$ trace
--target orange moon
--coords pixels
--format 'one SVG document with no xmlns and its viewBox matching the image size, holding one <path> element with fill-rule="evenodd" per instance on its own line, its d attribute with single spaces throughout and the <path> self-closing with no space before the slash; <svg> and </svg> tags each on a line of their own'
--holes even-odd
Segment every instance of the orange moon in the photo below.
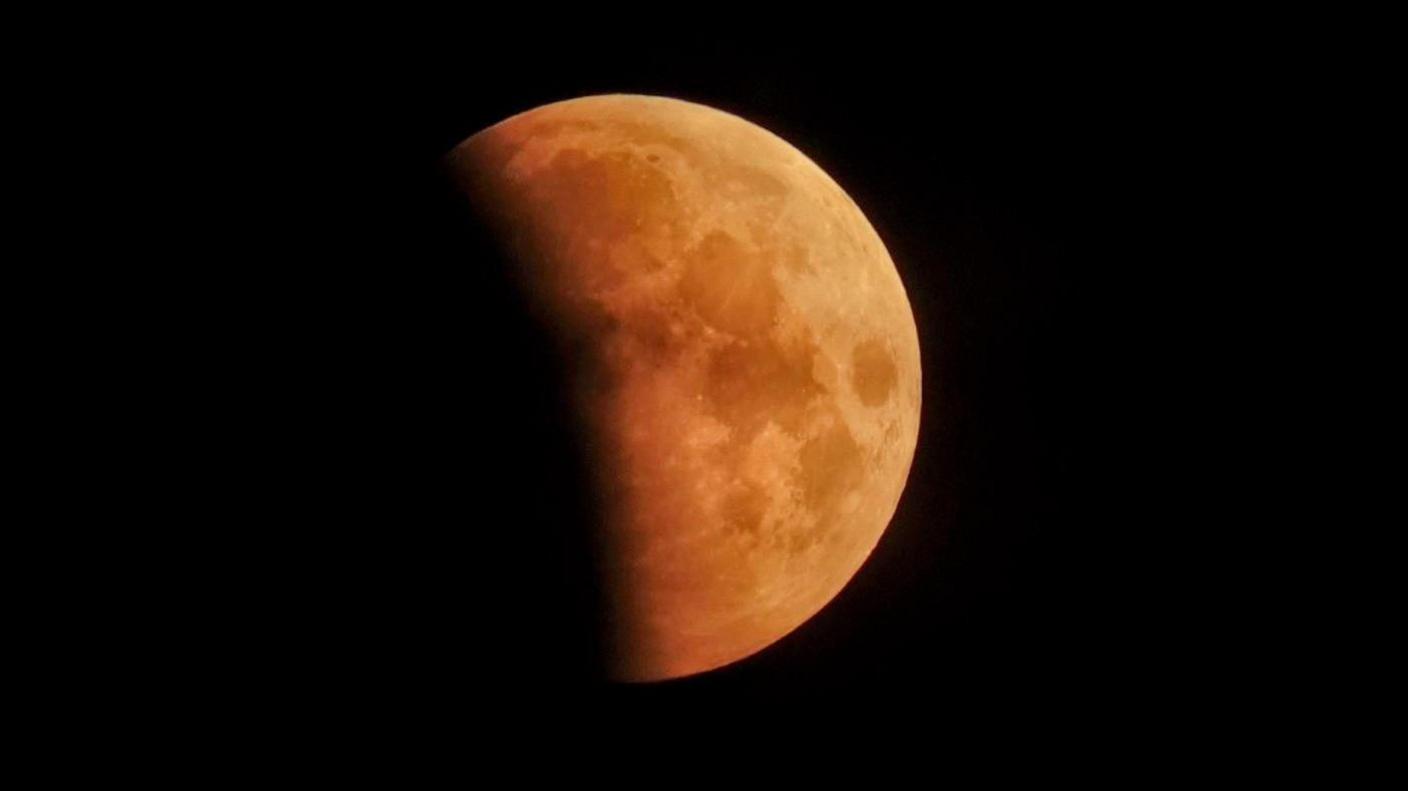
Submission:
<svg viewBox="0 0 1408 791">
<path fill-rule="evenodd" d="M 916 448 L 922 376 L 916 326 L 902 282 L 886 248 L 857 205 L 824 171 L 783 139 L 737 116 L 697 104 L 660 97 L 609 94 L 557 102 L 517 115 L 469 137 L 445 161 L 457 184 L 502 234 L 535 310 L 571 354 L 572 395 L 590 443 L 601 502 L 601 571 L 607 584 L 609 670 L 618 680 L 655 681 L 707 671 L 747 657 L 782 638 L 820 610 L 847 584 L 877 544 L 896 510 Z"/>
</svg>

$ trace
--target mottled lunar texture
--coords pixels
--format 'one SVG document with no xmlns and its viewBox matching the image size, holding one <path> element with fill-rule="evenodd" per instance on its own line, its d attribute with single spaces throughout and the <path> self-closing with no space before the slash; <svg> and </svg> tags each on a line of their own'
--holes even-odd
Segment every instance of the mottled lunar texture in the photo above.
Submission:
<svg viewBox="0 0 1408 791">
<path fill-rule="evenodd" d="M 601 540 L 611 602 L 609 645 L 612 670 L 622 680 L 657 680 L 706 671 L 751 655 L 796 628 L 837 594 L 874 548 L 897 507 L 915 450 L 920 410 L 920 358 L 915 324 L 902 283 L 880 239 L 847 193 L 802 153 L 761 127 L 708 107 L 666 98 L 612 94 L 560 102 L 515 116 L 469 138 L 446 158 L 458 182 L 505 235 L 535 305 L 572 354 L 575 397 L 599 458 L 593 460 L 606 512 Z"/>
</svg>

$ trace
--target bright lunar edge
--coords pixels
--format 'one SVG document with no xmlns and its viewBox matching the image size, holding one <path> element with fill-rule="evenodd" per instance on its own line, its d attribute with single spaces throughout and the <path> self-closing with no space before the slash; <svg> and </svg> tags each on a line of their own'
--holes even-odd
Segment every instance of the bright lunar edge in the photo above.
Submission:
<svg viewBox="0 0 1408 791">
<path fill-rule="evenodd" d="M 595 540 L 606 593 L 605 638 L 610 673 L 620 680 L 652 681 L 699 673 L 745 658 L 788 634 L 826 605 L 850 580 L 876 545 L 896 510 L 916 448 L 922 391 L 916 324 L 901 280 L 881 240 L 854 202 L 824 171 L 784 140 L 734 115 L 676 99 L 612 94 L 557 102 L 507 119 L 469 138 L 447 155 L 446 165 L 473 208 L 498 231 L 534 313 L 560 342 L 582 431 L 591 438 L 596 489 L 603 511 Z"/>
</svg>

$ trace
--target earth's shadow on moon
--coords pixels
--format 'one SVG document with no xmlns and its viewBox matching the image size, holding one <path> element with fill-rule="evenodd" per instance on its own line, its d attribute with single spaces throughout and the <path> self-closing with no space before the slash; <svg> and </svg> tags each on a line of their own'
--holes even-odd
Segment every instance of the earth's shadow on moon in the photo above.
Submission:
<svg viewBox="0 0 1408 791">
<path fill-rule="evenodd" d="M 544 691 L 604 684 L 602 587 L 596 573 L 595 528 L 598 508 L 589 478 L 591 452 L 572 415 L 563 361 L 543 327 L 531 319 L 502 249 L 442 172 L 433 169 L 411 198 L 417 226 L 402 266 L 415 304 L 393 311 L 404 325 L 397 331 L 396 365 L 407 387 L 418 390 L 408 414 L 406 476 L 423 476 L 424 505 L 434 525 L 414 552 L 425 575 L 444 580 L 444 586 L 416 599 L 413 619 L 402 626 L 409 650 L 422 652 L 429 676 L 447 679 L 470 676 L 476 684 L 527 684 Z"/>
</svg>

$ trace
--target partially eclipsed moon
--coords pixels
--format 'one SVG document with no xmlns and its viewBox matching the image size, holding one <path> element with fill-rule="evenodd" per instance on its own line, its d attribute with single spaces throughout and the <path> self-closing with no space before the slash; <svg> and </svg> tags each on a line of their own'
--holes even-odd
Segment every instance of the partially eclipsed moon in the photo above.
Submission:
<svg viewBox="0 0 1408 791">
<path fill-rule="evenodd" d="M 920 411 L 920 358 L 915 324 L 902 283 L 881 240 L 850 197 L 814 163 L 782 139 L 736 116 L 696 104 L 656 97 L 611 94 L 555 103 L 512 117 L 467 139 L 447 159 L 459 183 L 505 234 L 539 312 L 577 356 L 569 376 L 596 451 L 597 483 L 607 509 L 602 538 L 611 609 L 610 663 L 618 679 L 657 680 L 706 671 L 751 655 L 800 626 L 836 595 L 870 554 L 895 511 L 915 451 Z"/>
</svg>

